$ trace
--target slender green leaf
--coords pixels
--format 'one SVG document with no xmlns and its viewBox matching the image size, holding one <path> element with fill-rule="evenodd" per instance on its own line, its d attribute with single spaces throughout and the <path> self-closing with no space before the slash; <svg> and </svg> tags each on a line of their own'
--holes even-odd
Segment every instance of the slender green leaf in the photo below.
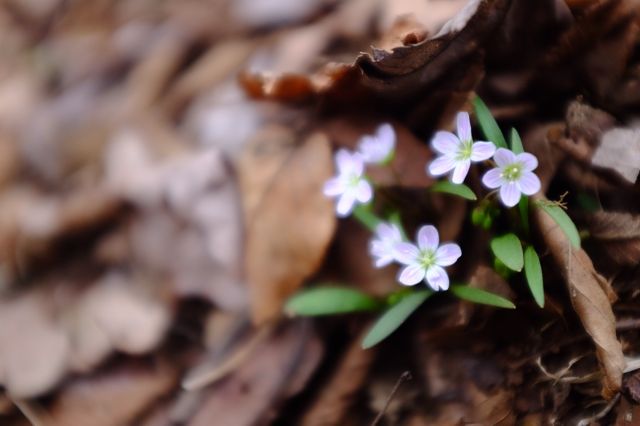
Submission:
<svg viewBox="0 0 640 426">
<path fill-rule="evenodd" d="M 473 102 L 474 109 L 477 120 L 486 138 L 495 144 L 499 148 L 508 148 L 506 141 L 503 134 L 492 115 L 485 103 L 478 97 L 476 97 Z"/>
<path fill-rule="evenodd" d="M 524 257 L 524 267 L 526 279 L 530 290 L 536 302 L 540 307 L 544 307 L 544 298 L 543 277 L 539 258 L 535 250 L 532 246 L 528 246 L 525 250 Z"/>
<path fill-rule="evenodd" d="M 419 290 L 411 293 L 403 298 L 397 303 L 388 309 L 373 325 L 365 337 L 362 343 L 362 347 L 366 349 L 370 348 L 382 341 L 396 330 L 419 306 L 434 293 L 428 290 Z"/>
<path fill-rule="evenodd" d="M 435 192 L 446 193 L 459 196 L 465 199 L 473 201 L 477 200 L 477 197 L 471 189 L 467 186 L 463 184 L 455 184 L 447 180 L 443 180 L 445 181 L 440 181 L 432 185 L 430 189 Z"/>
<path fill-rule="evenodd" d="M 530 233 L 529 216 L 529 198 L 523 195 L 519 202 L 519 210 L 522 224 L 525 235 L 528 237 Z"/>
<path fill-rule="evenodd" d="M 520 241 L 516 235 L 512 233 L 508 233 L 499 237 L 493 238 L 490 243 L 490 246 L 495 256 L 510 269 L 516 271 L 521 271 L 523 267 L 523 253 Z"/>
<path fill-rule="evenodd" d="M 525 151 L 524 150 L 521 139 L 519 134 L 515 128 L 511 128 L 511 150 L 516 154 L 522 153 Z"/>
<path fill-rule="evenodd" d="M 381 219 L 374 214 L 371 209 L 371 207 L 368 203 L 367 205 L 359 204 L 354 208 L 353 212 L 353 216 L 363 225 L 368 229 L 373 232 L 381 221 Z"/>
<path fill-rule="evenodd" d="M 368 295 L 351 288 L 330 286 L 322 286 L 303 291 L 295 295 L 288 300 L 285 306 L 285 311 L 290 314 L 304 316 L 315 316 L 340 314 L 354 312 L 374 310 L 380 308 L 380 303 L 376 300 Z"/>
<path fill-rule="evenodd" d="M 451 288 L 451 292 L 458 298 L 475 303 L 510 309 L 515 309 L 515 305 L 509 300 L 503 297 L 487 291 L 476 288 L 463 285 L 453 285 Z"/>
<path fill-rule="evenodd" d="M 581 243 L 580 236 L 576 227 L 572 220 L 560 206 L 554 204 L 544 203 L 537 203 L 546 213 L 550 215 L 563 231 L 574 247 L 580 248 Z"/>
</svg>

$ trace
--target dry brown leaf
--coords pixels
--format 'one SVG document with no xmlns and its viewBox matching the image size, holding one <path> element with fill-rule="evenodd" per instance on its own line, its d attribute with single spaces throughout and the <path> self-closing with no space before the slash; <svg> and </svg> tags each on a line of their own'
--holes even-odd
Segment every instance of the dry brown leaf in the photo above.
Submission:
<svg viewBox="0 0 640 426">
<path fill-rule="evenodd" d="M 241 426 L 262 426 L 270 424 L 277 413 L 277 408 L 288 398 L 294 395 L 302 389 L 318 366 L 323 352 L 323 345 L 311 328 L 307 319 L 286 324 L 252 351 L 252 355 L 228 378 L 212 387 L 188 425 L 193 426 L 209 426 L 215 418 L 215 424 Z"/>
<path fill-rule="evenodd" d="M 593 155 L 592 162 L 594 166 L 602 167 L 611 169 L 615 171 L 631 184 L 635 183 L 640 171 L 640 130 L 636 129 L 620 128 L 614 128 L 602 134 L 600 144 Z"/>
<path fill-rule="evenodd" d="M 327 137 L 320 133 L 313 134 L 297 145 L 280 133 L 269 139 L 257 139 L 248 146 L 239 163 L 239 172 L 244 204 L 247 229 L 246 272 L 251 291 L 251 305 L 254 322 L 261 323 L 279 316 L 284 302 L 320 265 L 333 234 L 336 224 L 333 203 L 322 194 L 322 187 L 333 171 L 331 149 Z"/>
<path fill-rule="evenodd" d="M 128 362 L 113 368 L 108 369 L 96 375 L 77 379 L 68 384 L 61 392 L 55 400 L 52 406 L 47 424 L 58 426 L 80 426 L 84 425 L 101 426 L 118 426 L 132 423 L 140 415 L 155 401 L 168 393 L 175 385 L 177 381 L 177 371 L 167 363 L 162 361 L 146 364 L 139 362 Z"/>
<path fill-rule="evenodd" d="M 640 260 L 640 216 L 628 213 L 600 211 L 585 217 L 586 223 L 590 236 L 594 241 L 593 247 L 602 258 L 619 265 L 625 265 L 632 266 L 637 264 Z"/>
<path fill-rule="evenodd" d="M 566 282 L 571 302 L 586 331 L 591 337 L 596 347 L 596 353 L 603 373 L 602 386 L 602 395 L 607 399 L 613 398 L 620 388 L 625 362 L 621 346 L 616 335 L 615 318 L 610 304 L 615 300 L 615 295 L 608 282 L 594 268 L 591 260 L 584 250 L 574 248 L 566 236 L 551 217 L 540 208 L 532 208 L 534 220 L 546 245 L 551 252 Z M 531 197 L 536 202 L 549 202 L 542 194 Z"/>
</svg>

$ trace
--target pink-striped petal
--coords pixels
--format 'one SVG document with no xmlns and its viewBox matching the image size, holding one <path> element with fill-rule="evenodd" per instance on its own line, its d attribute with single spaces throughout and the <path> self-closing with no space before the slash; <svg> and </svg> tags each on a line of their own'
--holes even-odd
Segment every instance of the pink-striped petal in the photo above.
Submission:
<svg viewBox="0 0 640 426">
<path fill-rule="evenodd" d="M 491 142 L 475 142 L 472 146 L 471 160 L 475 162 L 487 160 L 493 156 L 496 150 L 495 145 Z"/>
<path fill-rule="evenodd" d="M 463 183 L 468 173 L 470 166 L 470 160 L 463 160 L 457 162 L 452 175 L 451 180 L 454 184 L 459 184 Z"/>
<path fill-rule="evenodd" d="M 457 135 L 461 141 L 472 141 L 471 128 L 469 114 L 466 112 L 459 112 L 456 117 L 457 129 Z"/>
<path fill-rule="evenodd" d="M 442 267 L 438 266 L 431 266 L 426 272 L 426 280 L 428 284 L 432 289 L 436 291 L 443 290 L 447 290 L 449 287 L 449 278 L 446 272 Z"/>
<path fill-rule="evenodd" d="M 501 186 L 500 191 L 500 197 L 502 201 L 507 207 L 511 207 L 515 206 L 519 202 L 521 195 L 518 185 L 514 182 L 509 182 Z"/>
<path fill-rule="evenodd" d="M 357 187 L 355 189 L 355 199 L 361 203 L 366 203 L 370 201 L 373 196 L 373 191 L 370 184 L 367 180 L 362 179 L 358 183 Z"/>
<path fill-rule="evenodd" d="M 508 149 L 502 148 L 498 148 L 494 155 L 494 159 L 496 163 L 499 167 L 504 167 L 516 161 L 516 157 L 514 153 Z"/>
<path fill-rule="evenodd" d="M 491 189 L 494 189 L 499 187 L 505 183 L 501 176 L 502 172 L 500 168 L 493 168 L 485 173 L 482 178 L 482 181 L 484 185 Z"/>
<path fill-rule="evenodd" d="M 533 155 L 529 153 L 521 153 L 516 156 L 516 161 L 520 162 L 523 166 L 523 171 L 528 171 L 528 172 L 532 171 L 537 168 L 538 164 L 537 158 Z"/>
<path fill-rule="evenodd" d="M 541 187 L 541 183 L 538 177 L 534 173 L 530 172 L 524 172 L 518 182 L 521 192 L 527 195 L 532 195 L 538 192 Z"/>
<path fill-rule="evenodd" d="M 336 208 L 336 212 L 339 217 L 345 217 L 349 215 L 353 209 L 355 204 L 355 196 L 351 191 L 347 191 L 340 196 L 337 203 Z"/>
<path fill-rule="evenodd" d="M 444 244 L 438 248 L 435 255 L 436 259 L 436 264 L 440 266 L 449 266 L 455 263 L 461 255 L 461 251 L 460 246 L 454 243 L 448 243 Z"/>
<path fill-rule="evenodd" d="M 325 182 L 323 188 L 323 192 L 325 196 L 332 197 L 338 196 L 344 192 L 346 188 L 344 181 L 338 177 L 333 177 Z"/>
<path fill-rule="evenodd" d="M 443 175 L 455 168 L 456 162 L 453 157 L 446 155 L 442 155 L 431 162 L 428 167 L 428 172 L 433 176 L 438 176 Z"/>
<path fill-rule="evenodd" d="M 404 285 L 411 286 L 417 284 L 425 278 L 425 269 L 419 265 L 415 264 L 407 266 L 400 271 L 398 278 L 399 282 Z"/>
<path fill-rule="evenodd" d="M 434 150 L 442 154 L 448 154 L 452 156 L 455 155 L 461 142 L 457 136 L 452 133 L 445 131 L 437 131 L 431 142 L 431 145 Z"/>
<path fill-rule="evenodd" d="M 413 264 L 420 255 L 420 251 L 416 246 L 410 243 L 405 242 L 401 242 L 394 245 L 395 255 L 396 260 L 400 263 L 407 265 Z"/>
<path fill-rule="evenodd" d="M 417 234 L 417 238 L 418 246 L 421 250 L 436 250 L 438 246 L 439 242 L 439 235 L 437 229 L 432 225 L 425 225 L 420 228 Z"/>
</svg>

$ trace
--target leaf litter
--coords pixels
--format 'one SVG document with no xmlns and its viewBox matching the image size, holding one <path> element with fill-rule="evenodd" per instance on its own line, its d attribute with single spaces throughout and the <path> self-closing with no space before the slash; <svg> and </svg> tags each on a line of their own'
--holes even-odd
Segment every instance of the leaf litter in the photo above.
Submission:
<svg viewBox="0 0 640 426">
<path fill-rule="evenodd" d="M 413 424 L 631 424 L 638 415 L 638 371 L 625 372 L 625 359 L 638 358 L 638 211 L 637 110 L 640 105 L 638 4 L 630 0 L 585 0 L 381 1 L 164 1 L 83 2 L 10 0 L 0 5 L 0 343 L 0 424 L 75 424 L 266 424 Z M 365 255 L 368 234 L 351 221 L 336 223 L 331 203 L 320 194 L 323 182 L 333 174 L 332 149 L 353 148 L 361 135 L 371 133 L 382 122 L 391 122 L 399 137 L 392 167 L 371 172 L 384 200 L 400 207 L 403 223 L 412 230 L 427 218 L 440 227 L 444 239 L 460 241 L 475 254 L 451 270 L 457 280 L 515 301 L 517 310 L 501 311 L 439 296 L 430 298 L 389 340 L 368 352 L 359 344 L 372 323 L 366 313 L 324 320 L 284 319 L 282 308 L 293 292 L 313 282 L 343 282 L 378 298 L 394 290 L 394 270 L 376 271 Z M 474 95 L 480 94 L 504 130 L 518 127 L 525 149 L 539 157 L 544 200 L 558 201 L 565 192 L 566 214 L 577 223 L 582 248 L 572 247 L 557 223 L 530 202 L 532 244 L 540 258 L 545 290 L 544 310 L 531 303 L 527 283 L 494 272 L 487 233 L 468 224 L 466 203 L 428 190 L 435 181 L 423 171 L 431 156 L 427 143 L 433 131 L 449 127 L 457 110 L 471 111 Z M 414 378 L 392 390 L 405 370 Z M 478 178 L 472 178 L 470 189 L 479 195 Z"/>
</svg>

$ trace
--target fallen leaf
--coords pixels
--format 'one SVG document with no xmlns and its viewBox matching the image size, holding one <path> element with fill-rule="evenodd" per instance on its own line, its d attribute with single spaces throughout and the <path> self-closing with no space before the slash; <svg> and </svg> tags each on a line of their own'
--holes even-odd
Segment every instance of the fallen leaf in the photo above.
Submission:
<svg viewBox="0 0 640 426">
<path fill-rule="evenodd" d="M 166 362 L 144 362 L 130 361 L 105 370 L 97 374 L 76 379 L 67 384 L 55 399 L 49 413 L 48 424 L 59 426 L 93 425 L 98 426 L 110 426 L 130 424 L 152 404 L 157 400 L 165 395 L 175 386 L 178 377 L 177 370 Z"/>
<path fill-rule="evenodd" d="M 586 331 L 591 337 L 596 347 L 596 354 L 603 372 L 602 387 L 602 396 L 607 399 L 613 398 L 620 388 L 625 362 L 620 343 L 617 339 L 615 325 L 615 318 L 610 304 L 615 300 L 615 294 L 606 280 L 594 268 L 591 260 L 584 250 L 574 248 L 554 220 L 540 209 L 532 209 L 532 215 L 546 245 L 552 254 L 566 282 L 571 302 Z M 548 202 L 544 196 L 538 194 L 531 198 L 538 202 Z"/>
<path fill-rule="evenodd" d="M 599 255 L 598 258 L 606 258 L 608 262 L 611 262 L 618 265 L 625 265 L 632 266 L 637 264 L 640 260 L 640 216 L 628 213 L 618 212 L 599 211 L 584 217 L 590 238 L 594 242 L 589 246 Z"/>
<path fill-rule="evenodd" d="M 320 133 L 314 133 L 299 144 L 279 137 L 270 140 L 258 139 L 248 146 L 239 163 L 239 174 L 245 210 L 245 218 L 247 229 L 246 272 L 249 285 L 253 319 L 257 324 L 279 317 L 284 302 L 320 265 L 334 232 L 336 224 L 333 202 L 322 194 L 323 183 L 332 176 L 332 154 L 327 137 Z"/>
<path fill-rule="evenodd" d="M 601 137 L 600 144 L 596 150 L 592 158 L 592 165 L 607 168 L 614 170 L 627 181 L 632 184 L 635 182 L 640 172 L 640 130 L 624 128 L 614 128 L 605 132 Z"/>
</svg>

